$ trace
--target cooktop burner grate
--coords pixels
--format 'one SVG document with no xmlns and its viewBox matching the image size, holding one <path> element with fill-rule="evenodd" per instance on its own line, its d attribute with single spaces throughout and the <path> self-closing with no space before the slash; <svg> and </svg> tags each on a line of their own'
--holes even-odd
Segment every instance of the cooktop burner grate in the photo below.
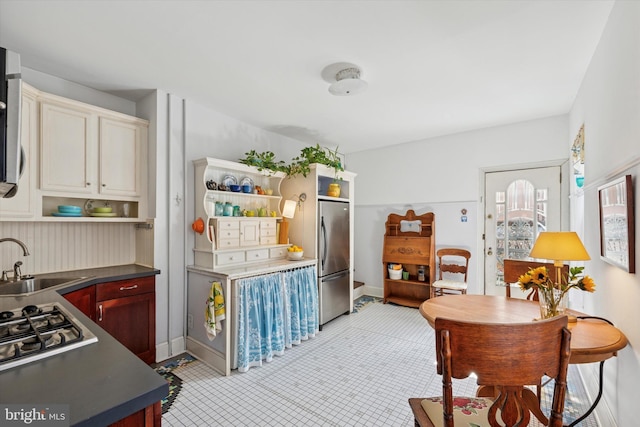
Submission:
<svg viewBox="0 0 640 427">
<path fill-rule="evenodd" d="M 95 336 L 69 313 L 55 304 L 39 305 L 41 306 L 30 305 L 18 310 L 3 312 L 4 316 L 0 320 L 0 370 L 6 369 L 76 348 L 97 341 Z"/>
</svg>

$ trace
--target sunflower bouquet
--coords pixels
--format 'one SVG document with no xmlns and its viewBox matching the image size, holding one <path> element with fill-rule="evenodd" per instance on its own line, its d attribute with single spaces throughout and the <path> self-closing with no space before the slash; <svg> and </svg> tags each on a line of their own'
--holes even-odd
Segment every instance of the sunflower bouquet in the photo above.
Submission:
<svg viewBox="0 0 640 427">
<path fill-rule="evenodd" d="M 562 303 L 565 295 L 570 289 L 575 288 L 589 292 L 594 292 L 596 285 L 592 278 L 583 274 L 584 267 L 574 267 L 570 268 L 568 276 L 560 275 L 559 282 L 555 283 L 550 279 L 548 269 L 543 266 L 541 267 L 533 268 L 519 277 L 518 284 L 524 292 L 533 288 L 537 288 L 541 305 L 541 312 L 542 318 L 547 318 L 563 314 L 564 308 Z"/>
</svg>

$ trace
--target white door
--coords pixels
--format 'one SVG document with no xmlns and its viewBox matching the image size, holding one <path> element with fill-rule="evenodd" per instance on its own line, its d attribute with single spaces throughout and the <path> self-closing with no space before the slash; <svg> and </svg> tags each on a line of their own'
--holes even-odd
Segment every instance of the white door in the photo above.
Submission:
<svg viewBox="0 0 640 427">
<path fill-rule="evenodd" d="M 485 295 L 505 295 L 503 276 L 503 259 L 527 259 L 534 242 L 541 231 L 560 231 L 561 219 L 560 187 L 561 175 L 561 166 L 486 173 L 485 178 Z M 520 292 L 512 292 L 512 296 L 519 296 Z"/>
</svg>

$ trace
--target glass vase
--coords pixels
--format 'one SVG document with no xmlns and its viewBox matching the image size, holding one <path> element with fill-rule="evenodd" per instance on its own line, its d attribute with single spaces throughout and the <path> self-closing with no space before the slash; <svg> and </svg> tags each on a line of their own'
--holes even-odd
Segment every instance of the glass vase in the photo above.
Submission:
<svg viewBox="0 0 640 427">
<path fill-rule="evenodd" d="M 566 306 L 566 293 L 559 289 L 553 288 L 549 289 L 545 288 L 539 288 L 538 292 L 540 308 L 541 319 L 545 319 L 565 314 Z"/>
</svg>

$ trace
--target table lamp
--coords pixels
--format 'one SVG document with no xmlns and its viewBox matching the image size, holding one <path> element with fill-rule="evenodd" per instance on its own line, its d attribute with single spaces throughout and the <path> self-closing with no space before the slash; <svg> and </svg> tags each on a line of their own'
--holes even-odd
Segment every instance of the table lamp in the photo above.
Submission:
<svg viewBox="0 0 640 427">
<path fill-rule="evenodd" d="M 560 288 L 562 277 L 562 268 L 565 261 L 583 261 L 590 260 L 590 257 L 576 232 L 541 232 L 535 242 L 533 247 L 530 252 L 529 256 L 533 258 L 552 260 L 556 271 L 556 287 Z"/>
<path fill-rule="evenodd" d="M 583 261 L 590 260 L 590 257 L 576 232 L 541 232 L 535 242 L 533 247 L 530 252 L 529 256 L 535 258 L 553 260 L 556 270 L 556 281 L 559 280 L 564 261 Z"/>
<path fill-rule="evenodd" d="M 292 200 L 286 200 L 283 209 L 282 216 L 283 218 L 280 227 L 279 244 L 288 244 L 288 238 L 289 222 L 286 220 L 294 217 L 296 205 L 296 202 Z"/>
</svg>

